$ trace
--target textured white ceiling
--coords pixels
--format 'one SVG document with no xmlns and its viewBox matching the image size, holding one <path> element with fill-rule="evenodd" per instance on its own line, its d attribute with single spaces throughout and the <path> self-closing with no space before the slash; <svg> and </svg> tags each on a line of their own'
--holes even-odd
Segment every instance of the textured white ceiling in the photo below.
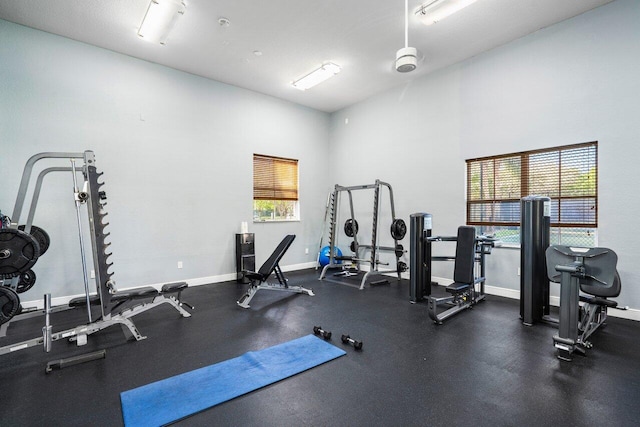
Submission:
<svg viewBox="0 0 640 427">
<path fill-rule="evenodd" d="M 434 25 L 424 26 L 412 14 L 423 2 L 410 0 L 409 46 L 417 47 L 423 58 L 416 71 L 404 74 L 396 72 L 393 67 L 396 51 L 404 46 L 404 0 L 186 0 L 187 10 L 177 23 L 165 46 L 151 44 L 140 39 L 136 33 L 150 0 L 0 0 L 0 18 L 222 82 L 249 89 L 324 111 L 333 112 L 427 73 L 457 62 L 612 1 L 608 0 L 479 0 L 467 8 Z M 342 72 L 332 79 L 305 92 L 293 88 L 290 83 L 328 61 L 342 65 Z M 219 17 L 227 17 L 231 23 L 227 28 L 218 24 Z M 262 51 L 261 57 L 254 54 L 255 50 Z"/>
</svg>

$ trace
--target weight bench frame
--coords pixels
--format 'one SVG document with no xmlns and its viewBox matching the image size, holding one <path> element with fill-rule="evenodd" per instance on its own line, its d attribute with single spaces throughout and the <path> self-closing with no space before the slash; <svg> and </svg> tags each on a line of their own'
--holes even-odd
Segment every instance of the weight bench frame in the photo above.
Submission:
<svg viewBox="0 0 640 427">
<path fill-rule="evenodd" d="M 259 290 L 272 290 L 306 294 L 310 296 L 315 296 L 312 290 L 299 286 L 289 286 L 286 278 L 279 265 L 280 261 L 291 245 L 296 236 L 294 235 L 287 235 L 279 244 L 271 255 L 260 268 L 258 272 L 246 271 L 242 271 L 251 282 L 247 291 L 237 302 L 237 305 L 246 309 L 250 308 L 249 304 L 252 299 Z M 267 281 L 273 272 L 279 283 L 268 283 Z"/>
<path fill-rule="evenodd" d="M 100 327 L 93 327 L 85 333 L 81 330 L 76 334 L 69 338 L 70 341 L 77 341 L 79 346 L 87 342 L 85 337 L 115 324 L 120 324 L 128 340 L 134 338 L 138 341 L 147 338 L 138 331 L 133 322 L 129 319 L 139 314 L 162 304 L 169 304 L 179 312 L 183 318 L 189 317 L 192 315 L 182 307 L 183 303 L 179 300 L 181 291 L 189 286 L 184 282 L 176 282 L 163 285 L 160 291 L 152 287 L 136 288 L 124 291 L 117 292 L 111 296 L 112 302 L 116 302 L 111 309 L 114 310 L 126 303 L 135 300 L 153 297 L 152 301 L 142 303 L 113 314 L 114 311 L 103 320 L 99 320 L 93 323 Z M 81 298 L 77 300 L 84 303 L 84 298 Z M 99 304 L 99 299 L 96 299 L 95 303 Z M 178 294 L 177 299 L 173 294 Z M 74 329 L 83 328 L 79 327 Z"/>
<path fill-rule="evenodd" d="M 163 285 L 162 289 L 158 291 L 151 287 L 147 288 L 138 288 L 140 292 L 136 292 L 136 289 L 121 292 L 120 295 L 126 295 L 130 297 L 121 299 L 120 304 L 138 299 L 153 297 L 152 302 L 144 302 L 115 314 L 109 313 L 102 319 L 69 329 L 57 332 L 51 334 L 51 342 L 67 338 L 70 342 L 76 342 L 78 346 L 86 345 L 88 336 L 119 323 L 128 341 L 134 339 L 138 341 L 146 338 L 138 330 L 131 318 L 139 314 L 162 304 L 169 304 L 177 310 L 183 318 L 192 316 L 182 306 L 182 302 L 174 294 L 180 294 L 183 289 L 187 287 L 185 282 L 177 282 Z M 43 336 L 6 346 L 0 348 L 1 355 L 46 343 L 44 333 Z M 84 302 L 86 297 L 79 297 L 77 301 Z M 99 299 L 94 298 L 95 304 L 101 304 Z M 117 300 L 119 294 L 115 293 L 112 297 Z M 151 293 L 148 289 L 153 289 L 156 293 Z M 84 304 L 75 304 L 76 307 Z M 70 305 L 75 301 L 71 300 Z"/>
</svg>

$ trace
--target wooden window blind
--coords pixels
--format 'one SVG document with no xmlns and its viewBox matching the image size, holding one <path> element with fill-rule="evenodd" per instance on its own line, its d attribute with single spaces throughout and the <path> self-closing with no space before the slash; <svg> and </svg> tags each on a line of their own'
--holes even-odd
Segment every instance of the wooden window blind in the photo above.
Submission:
<svg viewBox="0 0 640 427">
<path fill-rule="evenodd" d="M 547 196 L 551 198 L 551 227 L 562 227 L 597 228 L 597 190 L 597 142 L 580 144 L 467 160 L 467 224 L 485 226 L 518 226 L 520 222 L 520 198 L 531 195 Z"/>
<path fill-rule="evenodd" d="M 254 173 L 253 184 L 253 196 L 254 200 L 283 200 L 298 201 L 298 160 L 255 154 L 253 156 L 253 169 Z"/>
</svg>

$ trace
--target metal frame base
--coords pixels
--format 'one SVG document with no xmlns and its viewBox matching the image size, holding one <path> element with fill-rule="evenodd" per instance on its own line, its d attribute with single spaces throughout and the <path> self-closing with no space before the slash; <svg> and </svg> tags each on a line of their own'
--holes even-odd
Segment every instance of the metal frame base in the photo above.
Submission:
<svg viewBox="0 0 640 427">
<path fill-rule="evenodd" d="M 259 290 L 269 290 L 282 291 L 296 293 L 306 294 L 310 296 L 315 296 L 312 290 L 305 288 L 301 286 L 289 286 L 286 284 L 271 284 L 267 282 L 264 282 L 257 285 L 254 282 L 250 285 L 246 293 L 237 301 L 237 305 L 241 307 L 246 309 L 251 308 L 249 304 L 252 299 Z"/>
<path fill-rule="evenodd" d="M 431 296 L 428 297 L 428 312 L 429 316 L 436 324 L 441 325 L 444 321 L 453 316 L 466 309 L 472 308 L 476 304 L 485 299 L 485 294 L 482 292 L 476 292 L 473 285 L 465 291 L 455 295 L 439 298 Z M 450 308 L 438 314 L 438 307 L 445 305 L 451 306 Z"/>
<path fill-rule="evenodd" d="M 87 337 L 92 334 L 112 326 L 119 324 L 122 328 L 127 340 L 134 340 L 139 341 L 146 338 L 137 329 L 131 318 L 141 313 L 165 303 L 171 305 L 180 313 L 182 317 L 189 317 L 192 315 L 184 309 L 174 296 L 158 295 L 150 302 L 137 305 L 114 315 L 108 315 L 103 319 L 62 331 L 51 333 L 51 342 L 63 339 L 67 339 L 71 342 L 76 342 L 79 347 L 87 343 Z M 43 336 L 2 347 L 0 347 L 0 355 L 11 353 L 20 350 L 36 346 L 45 344 L 45 332 L 43 327 Z"/>
</svg>

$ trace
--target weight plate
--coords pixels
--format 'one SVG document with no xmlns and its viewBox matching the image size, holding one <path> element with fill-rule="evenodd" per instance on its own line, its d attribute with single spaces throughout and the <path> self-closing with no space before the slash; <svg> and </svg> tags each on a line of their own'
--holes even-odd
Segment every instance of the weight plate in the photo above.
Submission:
<svg viewBox="0 0 640 427">
<path fill-rule="evenodd" d="M 25 292 L 32 288 L 36 281 L 36 275 L 34 271 L 30 269 L 20 275 L 20 280 L 16 288 L 16 292 L 20 294 Z"/>
<path fill-rule="evenodd" d="M 355 253 L 356 251 L 356 246 L 355 241 L 352 241 L 350 244 L 350 250 Z"/>
<path fill-rule="evenodd" d="M 48 249 L 50 245 L 50 238 L 47 232 L 43 229 L 37 226 L 33 225 L 32 224 L 29 235 L 30 234 L 36 239 L 39 245 L 40 251 L 40 256 L 44 255 L 44 254 Z M 18 228 L 19 230 L 24 231 L 26 225 L 19 225 Z"/>
<path fill-rule="evenodd" d="M 354 219 L 349 218 L 345 223 L 344 228 L 345 233 L 348 237 L 352 237 L 356 234 L 357 234 L 359 229 L 358 222 Z"/>
<path fill-rule="evenodd" d="M 392 237 L 396 240 L 401 240 L 405 237 L 407 229 L 405 222 L 401 219 L 395 219 L 392 223 L 390 228 Z"/>
<path fill-rule="evenodd" d="M 402 257 L 404 253 L 404 249 L 402 244 L 397 244 L 395 250 L 395 254 L 397 258 Z"/>
<path fill-rule="evenodd" d="M 406 263 L 402 261 L 398 261 L 397 264 L 397 271 L 401 273 L 404 272 L 408 271 L 408 267 Z"/>
<path fill-rule="evenodd" d="M 35 238 L 31 235 L 19 230 L 10 228 L 8 229 L 0 229 L 0 275 L 6 278 L 14 277 L 30 269 L 36 262 L 40 254 L 39 244 Z"/>
<path fill-rule="evenodd" d="M 0 286 L 0 324 L 3 324 L 9 321 L 15 315 L 16 315 L 20 308 L 20 303 L 19 298 L 16 292 L 9 288 L 5 286 Z"/>
</svg>

